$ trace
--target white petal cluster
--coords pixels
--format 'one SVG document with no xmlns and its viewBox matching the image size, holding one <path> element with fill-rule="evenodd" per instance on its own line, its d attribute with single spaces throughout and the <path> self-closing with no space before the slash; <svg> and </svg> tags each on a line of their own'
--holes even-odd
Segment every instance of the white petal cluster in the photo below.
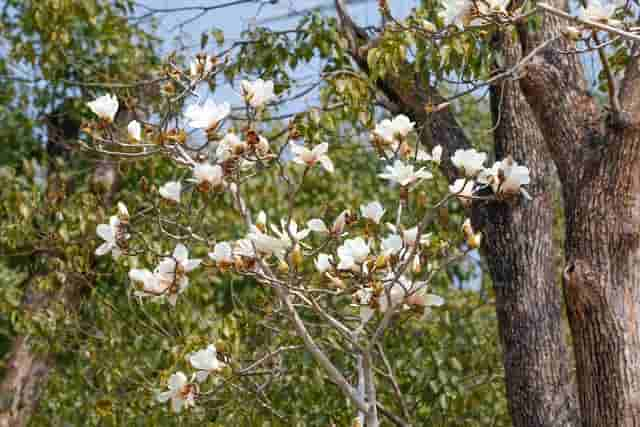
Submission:
<svg viewBox="0 0 640 427">
<path fill-rule="evenodd" d="M 219 165 L 213 165 L 209 163 L 199 163 L 194 166 L 193 170 L 193 174 L 194 178 L 191 180 L 199 185 L 206 185 L 207 187 L 214 188 L 223 185 L 223 168 Z"/>
<path fill-rule="evenodd" d="M 222 121 L 230 114 L 231 110 L 230 104 L 226 102 L 219 105 L 209 98 L 203 105 L 195 104 L 189 105 L 184 112 L 185 117 L 190 120 L 189 126 L 199 129 L 204 129 L 208 130 L 217 128 Z"/>
<path fill-rule="evenodd" d="M 191 62 L 189 66 L 189 74 L 191 79 L 195 80 L 206 77 L 208 75 L 214 70 L 215 66 L 215 59 L 209 55 L 197 55 Z"/>
<path fill-rule="evenodd" d="M 96 229 L 96 234 L 105 241 L 96 249 L 95 254 L 101 256 L 111 252 L 113 258 L 116 259 L 120 256 L 122 252 L 119 246 L 119 242 L 127 240 L 129 237 L 124 226 L 128 220 L 129 216 L 128 210 L 122 202 L 118 202 L 118 215 L 110 216 L 108 224 L 99 224 Z"/>
<path fill-rule="evenodd" d="M 241 83 L 242 94 L 246 101 L 248 103 L 254 108 L 259 109 L 275 98 L 274 87 L 273 81 L 266 81 L 259 79 L 252 82 L 244 79 Z"/>
<path fill-rule="evenodd" d="M 181 372 L 176 372 L 169 377 L 168 384 L 168 391 L 162 392 L 157 395 L 157 400 L 162 403 L 171 400 L 171 407 L 173 412 L 178 413 L 184 408 L 187 408 L 195 405 L 195 400 L 197 389 L 187 378 L 185 374 Z"/>
<path fill-rule="evenodd" d="M 393 165 L 386 165 L 386 173 L 379 174 L 380 178 L 395 182 L 402 186 L 407 186 L 419 182 L 424 179 L 428 179 L 432 178 L 432 174 L 423 167 L 418 170 L 415 170 L 414 166 L 410 164 L 406 164 L 400 160 L 396 160 Z"/>
<path fill-rule="evenodd" d="M 490 185 L 493 191 L 497 194 L 505 196 L 522 194 L 529 199 L 530 197 L 527 192 L 521 187 L 530 183 L 530 172 L 528 168 L 522 165 L 518 165 L 510 156 L 502 161 L 495 162 L 491 168 L 482 172 L 477 180 L 481 183 Z"/>
<path fill-rule="evenodd" d="M 439 17 L 443 20 L 445 27 L 452 25 L 461 30 L 464 28 L 465 21 L 468 17 L 473 7 L 473 2 L 470 0 L 443 0 L 444 9 L 438 13 Z"/>
<path fill-rule="evenodd" d="M 129 138 L 133 141 L 140 142 L 142 139 L 142 129 L 141 125 L 138 121 L 134 120 L 129 123 L 127 127 L 127 131 Z"/>
<path fill-rule="evenodd" d="M 169 181 L 162 185 L 159 189 L 159 193 L 162 198 L 172 201 L 176 203 L 180 203 L 181 195 L 182 185 L 180 181 Z"/>
<path fill-rule="evenodd" d="M 202 382 L 206 380 L 210 374 L 218 372 L 222 370 L 226 364 L 218 360 L 215 346 L 212 344 L 203 349 L 192 353 L 187 357 L 192 367 L 197 370 L 196 375 L 195 376 L 198 382 Z"/>
<path fill-rule="evenodd" d="M 87 103 L 88 107 L 92 110 L 92 112 L 102 119 L 109 122 L 113 122 L 116 114 L 118 110 L 119 104 L 117 99 L 115 95 L 110 94 L 106 94 L 98 98 L 93 101 Z"/>
<path fill-rule="evenodd" d="M 581 19 L 597 22 L 606 23 L 610 21 L 616 10 L 617 6 L 615 2 L 609 2 L 606 0 L 589 0 L 587 7 L 581 6 L 578 12 L 578 17 Z"/>
<path fill-rule="evenodd" d="M 473 180 L 465 179 L 456 179 L 449 187 L 450 192 L 456 195 L 463 205 L 467 206 L 471 204 L 472 200 L 473 192 L 475 186 L 475 182 Z"/>
<path fill-rule="evenodd" d="M 223 265 L 232 264 L 234 260 L 233 257 L 233 249 L 230 243 L 226 242 L 218 242 L 214 247 L 214 252 L 209 253 L 209 257 L 213 260 L 219 265 Z"/>
<path fill-rule="evenodd" d="M 464 150 L 456 150 L 451 159 L 454 166 L 460 170 L 469 178 L 475 178 L 484 168 L 483 164 L 487 159 L 487 154 L 473 149 L 468 149 Z"/>
<path fill-rule="evenodd" d="M 400 114 L 391 120 L 385 119 L 378 123 L 373 131 L 374 136 L 387 143 L 391 144 L 400 139 L 403 139 L 414 129 L 415 123 L 410 121 L 408 117 L 402 114 Z"/>
<path fill-rule="evenodd" d="M 293 161 L 296 163 L 305 165 L 311 167 L 319 162 L 326 171 L 330 173 L 334 173 L 334 166 L 332 161 L 326 154 L 328 150 L 328 143 L 321 143 L 310 150 L 302 145 L 298 144 L 290 144 L 291 151 L 294 155 Z"/>
<path fill-rule="evenodd" d="M 361 205 L 360 210 L 362 217 L 367 219 L 377 224 L 379 224 L 385 212 L 385 211 L 382 205 L 379 201 L 375 201 L 365 205 Z"/>
<path fill-rule="evenodd" d="M 330 230 L 326 225 L 322 219 L 315 218 L 308 221 L 307 226 L 310 230 L 315 232 L 322 233 L 328 233 L 333 235 L 340 236 L 343 234 L 346 224 L 347 218 L 350 214 L 350 210 L 343 210 L 338 216 L 335 220 Z"/>
<path fill-rule="evenodd" d="M 323 253 L 320 253 L 316 259 L 314 264 L 318 272 L 323 273 L 327 271 L 332 268 L 333 257 L 331 255 Z"/>
<path fill-rule="evenodd" d="M 442 153 L 443 153 L 443 149 L 441 145 L 435 146 L 430 154 L 425 151 L 426 150 L 419 149 L 416 156 L 416 161 L 432 161 L 438 165 L 441 161 Z"/>
<path fill-rule="evenodd" d="M 370 250 L 369 244 L 361 237 L 357 237 L 353 239 L 346 239 L 342 246 L 338 247 L 337 252 L 339 259 L 338 270 L 357 270 L 358 266 L 362 264 L 368 257 Z"/>
</svg>

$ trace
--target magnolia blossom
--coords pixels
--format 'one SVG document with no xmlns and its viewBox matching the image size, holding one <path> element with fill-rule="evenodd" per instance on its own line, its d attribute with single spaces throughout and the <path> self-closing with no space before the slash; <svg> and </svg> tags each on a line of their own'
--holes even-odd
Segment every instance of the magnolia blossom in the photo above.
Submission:
<svg viewBox="0 0 640 427">
<path fill-rule="evenodd" d="M 341 212 L 334 222 L 330 229 L 326 226 L 323 220 L 317 218 L 309 220 L 306 226 L 312 231 L 322 233 L 328 233 L 336 235 L 342 235 L 346 224 L 347 217 L 349 216 L 350 212 L 349 210 L 345 210 Z"/>
<path fill-rule="evenodd" d="M 384 238 L 381 242 L 381 247 L 383 255 L 387 256 L 396 255 L 402 250 L 403 246 L 403 239 L 397 234 L 392 234 Z"/>
<path fill-rule="evenodd" d="M 106 94 L 98 98 L 93 101 L 87 103 L 88 107 L 100 118 L 112 123 L 118 110 L 119 104 L 117 99 L 115 95 Z"/>
<path fill-rule="evenodd" d="M 490 185 L 492 189 L 496 194 L 509 195 L 516 195 L 522 192 L 526 197 L 530 199 L 529 195 L 521 186 L 526 185 L 530 183 L 530 173 L 527 167 L 520 165 L 509 156 L 505 160 L 496 162 L 491 168 L 484 171 L 478 176 L 478 181 Z"/>
<path fill-rule="evenodd" d="M 361 205 L 360 209 L 362 217 L 366 218 L 372 221 L 377 224 L 379 224 L 385 212 L 384 208 L 379 201 L 375 201 L 365 205 Z"/>
<path fill-rule="evenodd" d="M 287 222 L 284 218 L 281 221 L 281 230 L 277 228 L 274 224 L 270 224 L 273 231 L 282 241 L 286 242 L 288 247 L 292 244 L 291 240 L 291 236 L 297 241 L 302 240 L 307 237 L 311 230 L 307 228 L 299 230 L 298 225 L 296 221 L 292 219 L 289 221 L 288 232 L 287 229 Z"/>
<path fill-rule="evenodd" d="M 302 145 L 296 144 L 291 144 L 291 150 L 294 155 L 293 161 L 296 163 L 306 165 L 310 167 L 314 165 L 319 161 L 323 167 L 327 172 L 332 173 L 334 172 L 334 166 L 332 160 L 325 154 L 328 150 L 328 143 L 321 143 L 310 150 Z"/>
<path fill-rule="evenodd" d="M 97 235 L 105 241 L 105 242 L 98 247 L 95 252 L 96 255 L 101 256 L 110 252 L 115 260 L 121 255 L 121 251 L 118 245 L 118 240 L 122 232 L 122 227 L 121 220 L 116 216 L 111 216 L 109 220 L 109 224 L 99 224 L 96 229 Z"/>
<path fill-rule="evenodd" d="M 183 114 L 190 120 L 189 126 L 200 129 L 215 129 L 223 119 L 224 119 L 230 114 L 231 108 L 229 103 L 225 102 L 219 105 L 209 98 L 204 105 L 194 104 L 188 106 Z"/>
<path fill-rule="evenodd" d="M 332 256 L 324 253 L 320 253 L 316 259 L 314 264 L 318 272 L 323 273 L 332 268 L 332 264 L 333 258 Z"/>
<path fill-rule="evenodd" d="M 175 248 L 171 257 L 164 258 L 159 264 L 154 272 L 160 281 L 160 286 L 166 286 L 168 290 L 168 300 L 170 304 L 175 305 L 177 300 L 177 295 L 183 292 L 189 286 L 189 279 L 186 274 L 198 267 L 201 263 L 201 259 L 189 259 L 188 249 L 183 244 L 178 244 Z"/>
<path fill-rule="evenodd" d="M 431 154 L 427 153 L 425 150 L 419 149 L 416 156 L 416 161 L 432 161 L 438 164 L 441 162 L 441 158 L 443 150 L 442 145 L 437 145 L 432 150 Z"/>
<path fill-rule="evenodd" d="M 255 252 L 253 244 L 251 240 L 247 239 L 241 239 L 233 243 L 233 255 L 246 258 L 255 258 Z"/>
<path fill-rule="evenodd" d="M 189 68 L 190 77 L 193 79 L 196 79 L 202 76 L 205 76 L 212 72 L 215 66 L 215 62 L 214 58 L 207 54 L 206 57 L 202 56 L 198 56 L 193 60 L 191 62 Z"/>
<path fill-rule="evenodd" d="M 167 182 L 159 188 L 159 194 L 164 198 L 175 202 L 180 204 L 182 185 L 180 181 L 171 181 Z"/>
<path fill-rule="evenodd" d="M 194 176 L 193 181 L 200 185 L 205 184 L 211 187 L 217 187 L 223 184 L 223 168 L 219 165 L 214 165 L 207 163 L 199 163 L 194 166 L 193 171 Z"/>
<path fill-rule="evenodd" d="M 171 375 L 168 381 L 168 391 L 162 392 L 157 395 L 157 400 L 162 403 L 163 403 L 171 399 L 171 409 L 176 413 L 180 413 L 183 407 L 187 408 L 195 405 L 195 396 L 197 390 L 195 386 L 189 382 L 185 374 L 181 372 L 176 373 Z"/>
<path fill-rule="evenodd" d="M 416 183 L 424 179 L 428 179 L 432 178 L 432 174 L 423 167 L 418 170 L 414 170 L 414 166 L 410 164 L 405 164 L 400 160 L 396 160 L 393 165 L 394 166 L 388 165 L 386 167 L 387 173 L 378 174 L 380 178 L 396 182 L 402 186 L 407 186 L 411 184 Z"/>
<path fill-rule="evenodd" d="M 444 9 L 438 13 L 439 17 L 443 20 L 445 26 L 453 25 L 462 30 L 464 26 L 465 20 L 469 15 L 473 6 L 473 2 L 470 0 L 443 0 Z"/>
<path fill-rule="evenodd" d="M 405 138 L 414 128 L 415 123 L 410 121 L 408 117 L 402 114 L 401 114 L 390 120 L 386 119 L 377 124 L 373 132 L 375 136 L 388 143 L 392 143 L 398 139 Z"/>
<path fill-rule="evenodd" d="M 471 178 L 475 178 L 478 173 L 484 169 L 483 165 L 487 158 L 487 153 L 479 152 L 474 149 L 468 149 L 466 150 L 456 150 L 451 160 L 454 166 L 462 170 L 467 177 Z"/>
<path fill-rule="evenodd" d="M 167 292 L 170 285 L 168 281 L 161 279 L 157 271 L 152 272 L 147 269 L 132 269 L 129 273 L 129 278 L 134 282 L 141 283 L 142 287 L 136 290 L 134 294 L 137 296 L 146 297 L 162 297 Z"/>
<path fill-rule="evenodd" d="M 465 236 L 466 242 L 470 249 L 475 249 L 480 247 L 482 236 L 481 232 L 475 233 L 469 218 L 467 218 L 464 222 L 462 226 L 462 230 Z"/>
<path fill-rule="evenodd" d="M 466 206 L 470 205 L 472 201 L 471 198 L 473 194 L 473 190 L 476 183 L 472 180 L 464 179 L 456 179 L 449 187 L 450 192 L 458 197 L 462 204 Z"/>
<path fill-rule="evenodd" d="M 200 350 L 189 355 L 188 359 L 193 368 L 197 370 L 196 375 L 195 376 L 198 382 L 203 382 L 208 378 L 209 374 L 221 371 L 225 364 L 217 359 L 217 352 L 215 346 L 211 344 L 204 349 Z"/>
<path fill-rule="evenodd" d="M 415 226 L 411 228 L 402 231 L 402 236 L 403 240 L 407 246 L 415 246 L 418 235 L 418 228 L 419 227 Z M 428 245 L 430 242 L 431 233 L 422 233 L 420 237 L 420 245 Z"/>
<path fill-rule="evenodd" d="M 275 98 L 274 87 L 273 81 L 266 81 L 259 79 L 253 82 L 245 80 L 241 81 L 242 94 L 245 99 L 252 107 L 257 109 L 262 107 L 271 100 Z"/>
<path fill-rule="evenodd" d="M 209 253 L 209 257 L 219 264 L 233 264 L 233 251 L 230 243 L 226 242 L 220 242 L 215 245 L 213 252 Z"/>
<path fill-rule="evenodd" d="M 127 127 L 127 129 L 128 135 L 131 140 L 137 141 L 141 141 L 142 137 L 142 129 L 141 125 L 138 121 L 134 120 L 129 123 Z"/>
<path fill-rule="evenodd" d="M 216 158 L 220 161 L 224 162 L 230 158 L 234 155 L 241 155 L 246 150 L 247 146 L 246 142 L 242 141 L 235 133 L 229 131 L 220 142 L 216 150 Z"/>
<path fill-rule="evenodd" d="M 366 259 L 369 254 L 370 249 L 369 246 L 362 237 L 355 237 L 357 238 L 345 240 L 342 246 L 338 247 L 337 252 L 340 261 L 338 265 L 338 269 L 343 270 L 356 269 L 358 264 L 362 264 Z"/>
<path fill-rule="evenodd" d="M 605 23 L 611 19 L 615 12 L 617 5 L 615 2 L 608 2 L 605 0 L 589 0 L 586 8 L 582 6 L 579 8 L 578 17 L 581 19 Z"/>
<path fill-rule="evenodd" d="M 483 15 L 488 15 L 492 13 L 500 13 L 507 14 L 506 8 L 508 5 L 510 0 L 477 0 L 476 3 L 479 13 Z"/>
<path fill-rule="evenodd" d="M 291 242 L 289 241 L 273 237 L 266 234 L 256 227 L 252 226 L 251 230 L 247 237 L 255 246 L 256 250 L 264 254 L 270 255 L 274 255 L 280 259 L 283 259 L 285 253 Z"/>
</svg>

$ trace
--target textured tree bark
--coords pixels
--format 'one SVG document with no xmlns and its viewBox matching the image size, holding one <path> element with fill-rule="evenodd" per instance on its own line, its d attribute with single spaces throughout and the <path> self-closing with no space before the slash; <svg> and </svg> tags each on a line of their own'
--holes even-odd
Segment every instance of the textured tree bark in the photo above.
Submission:
<svg viewBox="0 0 640 427">
<path fill-rule="evenodd" d="M 577 402 L 574 385 L 570 377 L 571 360 L 564 328 L 561 287 L 556 283 L 556 253 L 553 242 L 554 207 L 553 202 L 553 182 L 556 177 L 551 158 L 539 128 L 517 82 L 507 81 L 491 88 L 491 107 L 495 127 L 494 136 L 496 158 L 500 159 L 510 156 L 530 169 L 531 184 L 527 187 L 533 199 L 526 203 L 522 198 L 514 203 L 493 202 L 475 207 L 474 223 L 480 215 L 485 231 L 484 249 L 496 293 L 496 306 L 500 336 L 504 353 L 505 378 L 512 422 L 515 427 L 577 426 Z M 498 43 L 508 68 L 521 58 L 521 50 L 512 33 L 502 34 Z"/>
<path fill-rule="evenodd" d="M 573 64 L 561 60 L 557 52 L 549 49 L 528 66 L 521 87 L 540 124 L 556 165 L 564 171 L 560 174 L 565 201 L 566 238 L 565 249 L 567 264 L 564 273 L 564 286 L 569 322 L 573 338 L 582 425 L 586 427 L 623 426 L 640 426 L 640 287 L 640 123 L 637 96 L 639 80 L 638 59 L 629 65 L 623 85 L 622 98 L 623 112 L 603 116 L 594 101 L 584 90 L 582 71 Z M 553 118 L 555 126 L 541 126 Z"/>
<path fill-rule="evenodd" d="M 577 405 L 574 385 L 570 377 L 570 357 L 562 323 L 562 289 L 556 284 L 552 230 L 554 210 L 551 193 L 552 161 L 536 122 L 516 83 L 508 83 L 493 90 L 494 109 L 497 114 L 498 100 L 502 99 L 501 118 L 495 134 L 496 154 L 499 159 L 509 155 L 530 167 L 533 181 L 529 188 L 534 198 L 530 203 L 511 206 L 501 202 L 473 207 L 474 222 L 481 224 L 486 236 L 484 247 L 496 291 L 498 323 L 503 347 L 505 372 L 509 407 L 514 427 L 546 426 L 577 426 Z M 393 112 L 407 114 L 423 131 L 421 135 L 422 143 L 429 148 L 440 143 L 444 147 L 443 160 L 444 172 L 450 180 L 459 176 L 449 161 L 449 156 L 457 149 L 472 147 L 449 108 L 428 115 L 424 107 L 444 101 L 435 88 L 421 86 L 419 77 L 408 74 L 401 76 L 389 76 L 377 82 L 378 87 L 397 109 Z M 374 45 L 347 15 L 343 1 L 335 0 L 339 15 L 355 61 L 364 72 L 368 71 L 365 46 Z M 508 61 L 520 56 L 519 46 L 512 43 L 506 52 Z"/>
</svg>

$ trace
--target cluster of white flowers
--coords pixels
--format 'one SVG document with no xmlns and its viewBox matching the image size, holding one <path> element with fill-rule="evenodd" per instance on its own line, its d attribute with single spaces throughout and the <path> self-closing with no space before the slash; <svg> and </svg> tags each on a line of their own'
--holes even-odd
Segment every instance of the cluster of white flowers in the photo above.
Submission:
<svg viewBox="0 0 640 427">
<path fill-rule="evenodd" d="M 577 17 L 584 20 L 614 25 L 620 22 L 612 18 L 620 4 L 619 2 L 603 0 L 589 0 L 586 7 L 582 6 L 578 9 Z M 623 1 L 622 5 L 624 5 Z"/>
<path fill-rule="evenodd" d="M 212 56 L 200 54 L 195 57 L 191 62 L 189 66 L 189 78 L 195 81 L 200 79 L 205 78 L 213 71 L 216 65 L 216 60 Z"/>
<path fill-rule="evenodd" d="M 195 406 L 195 402 L 199 392 L 199 388 L 198 383 L 204 382 L 212 374 L 219 372 L 227 365 L 218 359 L 216 347 L 212 344 L 205 348 L 190 354 L 187 358 L 192 367 L 196 371 L 190 380 L 183 372 L 179 371 L 171 375 L 168 380 L 167 385 L 168 390 L 157 394 L 156 398 L 161 404 L 171 400 L 171 408 L 173 412 L 178 413 L 184 408 Z"/>
<path fill-rule="evenodd" d="M 130 279 L 135 282 L 140 284 L 140 287 L 135 291 L 135 295 L 143 297 L 166 298 L 171 305 L 175 305 L 177 300 L 177 296 L 185 290 L 189 284 L 189 279 L 187 274 L 199 266 L 202 260 L 198 259 L 190 259 L 187 248 L 183 244 L 178 244 L 174 250 L 172 256 L 163 258 L 153 271 L 146 269 L 134 269 L 130 270 L 129 275 Z"/>
<path fill-rule="evenodd" d="M 246 102 L 254 108 L 257 109 L 263 108 L 266 104 L 275 98 L 274 85 L 273 81 L 265 81 L 261 79 L 257 79 L 256 81 L 252 82 L 244 80 L 241 83 L 242 94 Z"/>
<path fill-rule="evenodd" d="M 129 221 L 129 213 L 127 207 L 120 201 L 117 206 L 118 208 L 118 214 L 110 217 L 108 224 L 99 224 L 96 229 L 96 234 L 105 241 L 96 249 L 95 254 L 101 256 L 110 252 L 115 260 L 122 254 L 122 248 L 126 243 L 129 238 L 126 227 Z"/>
</svg>

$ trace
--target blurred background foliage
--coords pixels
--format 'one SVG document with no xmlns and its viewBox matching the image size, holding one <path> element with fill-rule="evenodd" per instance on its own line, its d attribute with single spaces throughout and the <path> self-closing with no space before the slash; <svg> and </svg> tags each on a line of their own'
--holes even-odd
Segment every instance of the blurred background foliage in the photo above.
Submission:
<svg viewBox="0 0 640 427">
<path fill-rule="evenodd" d="M 92 255 L 98 243 L 94 228 L 114 214 L 114 201 L 124 201 L 133 214 L 158 203 L 157 186 L 182 173 L 161 158 L 116 163 L 117 184 L 96 178 L 96 171 L 106 162 L 79 150 L 77 127 L 87 115 L 86 101 L 106 91 L 116 92 L 133 109 L 156 102 L 156 95 L 129 83 L 150 80 L 164 60 L 157 54 L 162 35 L 129 19 L 134 10 L 134 1 L 4 0 L 1 17 L 0 106 L 0 356 L 6 354 L 16 335 L 29 336 L 35 350 L 51 356 L 56 363 L 31 426 L 231 426 L 349 426 L 356 413 L 304 351 L 291 329 L 272 330 L 271 324 L 286 324 L 272 314 L 270 292 L 251 281 L 204 268 L 191 278 L 193 282 L 174 310 L 166 305 L 139 301 L 133 297 L 127 273 L 132 266 L 149 266 L 152 260 L 142 255 L 119 263 Z M 433 310 L 425 321 L 408 313 L 398 317 L 384 340 L 387 358 L 406 401 L 399 402 L 381 361 L 379 394 L 384 407 L 401 414 L 403 403 L 416 425 L 451 426 L 509 426 L 492 296 L 487 276 L 471 280 L 476 268 L 458 264 L 438 276 L 434 291 L 447 299 L 445 307 Z M 360 203 L 391 198 L 390 191 L 375 178 L 379 166 L 359 135 L 379 118 L 368 82 L 343 78 L 337 71 L 351 68 L 339 41 L 333 18 L 314 14 L 300 19 L 298 36 L 287 37 L 264 28 L 244 35 L 254 41 L 243 45 L 226 71 L 227 84 L 246 74 L 276 79 L 279 92 L 295 86 L 299 68 L 321 58 L 325 72 L 340 76 L 323 85 L 319 96 L 326 102 L 341 103 L 337 108 L 300 114 L 291 119 L 307 141 L 329 140 L 337 172 L 333 180 L 318 171 L 307 181 L 296 209 L 300 222 L 325 213 L 331 218 L 347 207 L 356 212 Z M 214 392 L 195 409 L 176 416 L 152 399 L 174 370 L 187 370 L 185 355 L 214 341 L 232 367 L 210 384 Z M 238 237 L 243 230 L 229 225 L 241 223 L 224 200 L 195 200 L 190 215 L 176 217 L 178 221 L 195 222 L 206 234 L 221 239 Z M 250 182 L 253 207 L 265 210 L 275 222 L 283 215 L 286 190 L 273 170 L 268 170 Z M 489 145 L 489 116 L 485 102 L 471 100 L 458 103 L 466 129 L 482 149 Z M 459 228 L 465 214 L 454 201 L 430 229 L 437 240 L 459 243 Z M 283 344 L 297 348 L 278 355 L 268 366 L 274 381 L 233 374 Z M 411 206 L 416 213 L 446 193 L 447 184 L 441 176 L 423 186 Z M 154 248 L 167 253 L 176 244 L 161 236 L 153 224 L 141 224 Z M 317 328 L 312 332 L 327 347 L 338 348 L 338 337 Z M 353 371 L 351 355 L 337 350 L 330 354 L 337 364 Z M 268 136 L 277 136 L 288 123 L 274 119 L 264 133 Z M 211 39 L 203 38 L 204 49 L 214 51 L 224 36 L 216 31 Z M 395 52 L 404 40 L 391 40 L 385 48 Z M 47 302 L 30 306 L 34 292 Z M 194 247 L 194 256 L 206 257 L 206 248 Z M 474 290 L 459 284 L 474 282 Z M 212 91 L 225 82 L 211 83 Z M 63 131 L 54 138 L 52 129 Z"/>
</svg>

